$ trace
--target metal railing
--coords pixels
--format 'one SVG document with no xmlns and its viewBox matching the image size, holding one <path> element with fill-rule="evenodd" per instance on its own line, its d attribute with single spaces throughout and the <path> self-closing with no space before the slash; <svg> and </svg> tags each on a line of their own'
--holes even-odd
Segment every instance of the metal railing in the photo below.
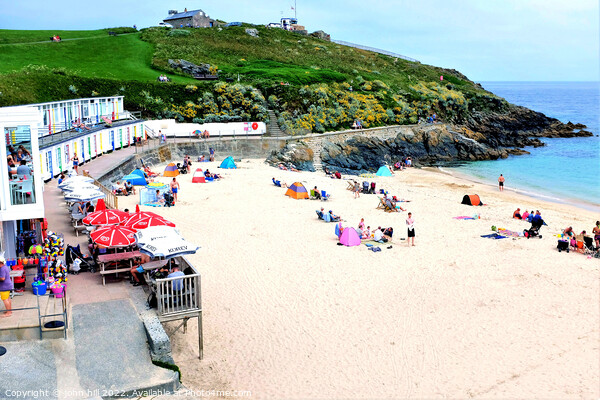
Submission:
<svg viewBox="0 0 600 400">
<path fill-rule="evenodd" d="M 93 184 L 97 186 L 101 192 L 103 192 L 106 196 L 104 200 L 107 208 L 114 209 L 118 209 L 118 198 L 113 192 L 113 191 L 107 188 L 94 178 L 87 172 L 83 169 L 83 175 L 90 178 L 94 179 Z"/>
<path fill-rule="evenodd" d="M 367 46 L 357 44 L 349 42 L 338 40 L 330 40 L 333 42 L 342 45 L 373 52 L 393 57 L 402 59 L 413 62 L 420 62 L 419 60 L 388 51 Z"/>
</svg>

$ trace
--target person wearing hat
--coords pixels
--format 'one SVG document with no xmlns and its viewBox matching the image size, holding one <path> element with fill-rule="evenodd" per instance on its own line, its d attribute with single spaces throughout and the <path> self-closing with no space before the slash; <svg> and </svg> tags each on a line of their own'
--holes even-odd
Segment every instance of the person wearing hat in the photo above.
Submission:
<svg viewBox="0 0 600 400">
<path fill-rule="evenodd" d="M 10 270 L 5 261 L 4 256 L 0 256 L 0 298 L 4 303 L 6 310 L 2 317 L 8 317 L 12 315 L 12 307 L 11 303 L 10 294 L 11 290 L 13 290 L 13 283 L 10 277 Z"/>
</svg>

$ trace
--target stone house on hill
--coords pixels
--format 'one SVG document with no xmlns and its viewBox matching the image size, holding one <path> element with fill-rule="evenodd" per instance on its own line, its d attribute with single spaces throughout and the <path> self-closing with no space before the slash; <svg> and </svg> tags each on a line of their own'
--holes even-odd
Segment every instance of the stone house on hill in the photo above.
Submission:
<svg viewBox="0 0 600 400">
<path fill-rule="evenodd" d="M 185 11 L 180 13 L 175 10 L 169 10 L 169 16 L 162 21 L 171 25 L 175 28 L 189 27 L 198 28 L 204 28 L 216 26 L 217 22 L 209 17 L 203 10 L 195 10 L 189 11 L 188 12 L 186 8 Z"/>
</svg>

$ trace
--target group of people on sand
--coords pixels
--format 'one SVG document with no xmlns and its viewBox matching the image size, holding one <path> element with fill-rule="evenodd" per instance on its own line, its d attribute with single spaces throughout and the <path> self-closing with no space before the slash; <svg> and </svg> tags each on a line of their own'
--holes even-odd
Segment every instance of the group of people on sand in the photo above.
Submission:
<svg viewBox="0 0 600 400">
<path fill-rule="evenodd" d="M 539 210 L 533 211 L 533 208 L 530 214 L 526 209 L 522 214 L 520 208 L 517 208 L 513 213 L 513 218 L 516 219 L 525 220 L 528 222 L 532 223 L 533 221 L 542 220 L 541 214 Z"/>
<path fill-rule="evenodd" d="M 397 170 L 402 170 L 408 168 L 412 166 L 412 158 L 409 156 L 405 156 L 395 163 L 394 164 L 394 169 Z"/>
<path fill-rule="evenodd" d="M 576 236 L 574 229 L 570 226 L 563 230 L 562 235 L 562 239 L 567 241 L 571 243 L 576 248 Z M 594 247 L 596 251 L 600 250 L 600 221 L 596 221 L 596 225 L 593 227 L 592 231 Z M 581 237 L 586 237 L 588 232 L 584 229 L 580 234 Z"/>
<path fill-rule="evenodd" d="M 323 169 L 325 174 L 331 178 L 334 179 L 342 179 L 342 176 L 340 172 L 338 171 L 331 171 L 325 166 Z"/>
<path fill-rule="evenodd" d="M 278 169 L 287 171 L 287 170 L 295 172 L 299 172 L 299 171 L 294 164 L 290 163 L 288 163 L 288 166 L 284 165 L 283 163 L 279 163 L 278 165 Z"/>
<path fill-rule="evenodd" d="M 373 240 L 380 243 L 384 243 L 391 242 L 394 234 L 394 230 L 392 226 L 384 228 L 380 226 L 372 230 L 370 225 L 367 225 L 362 217 L 356 230 L 359 235 L 361 240 Z M 408 246 L 415 246 L 414 242 L 415 236 L 415 221 L 410 211 L 406 220 L 407 230 L 407 240 Z M 339 221 L 339 229 L 340 235 L 346 228 L 343 227 L 339 218 L 333 221 Z M 321 208 L 321 213 L 324 213 L 324 208 Z M 328 213 L 332 214 L 331 209 Z"/>
</svg>

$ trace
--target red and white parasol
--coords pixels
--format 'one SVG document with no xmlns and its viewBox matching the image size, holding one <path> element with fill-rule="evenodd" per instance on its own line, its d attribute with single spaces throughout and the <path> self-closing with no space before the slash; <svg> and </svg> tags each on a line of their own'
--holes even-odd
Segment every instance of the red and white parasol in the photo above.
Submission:
<svg viewBox="0 0 600 400">
<path fill-rule="evenodd" d="M 93 242 L 99 245 L 107 247 L 126 247 L 135 243 L 135 230 L 127 227 L 121 226 L 110 225 L 98 229 L 91 233 L 91 237 Z"/>
<path fill-rule="evenodd" d="M 105 209 L 91 213 L 83 219 L 83 223 L 87 225 L 113 225 L 118 224 L 124 221 L 130 217 L 130 214 L 123 211 L 117 210 Z"/>
</svg>

